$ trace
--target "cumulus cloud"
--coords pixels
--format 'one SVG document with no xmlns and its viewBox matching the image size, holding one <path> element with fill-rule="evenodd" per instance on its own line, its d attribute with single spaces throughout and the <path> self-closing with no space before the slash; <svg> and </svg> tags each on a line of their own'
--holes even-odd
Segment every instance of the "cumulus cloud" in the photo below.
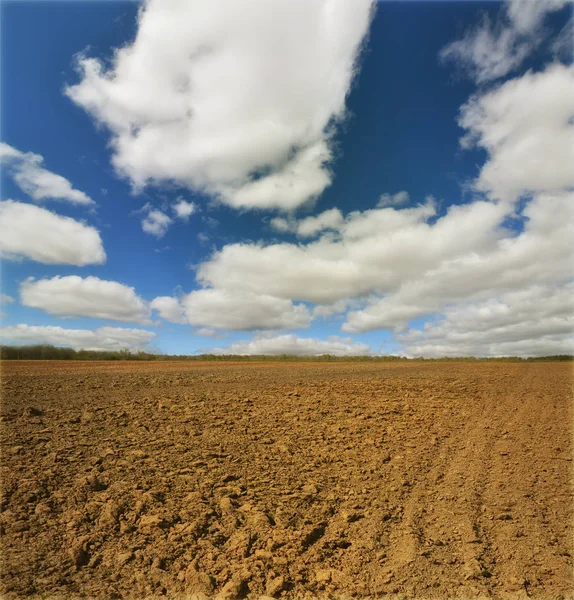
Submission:
<svg viewBox="0 0 574 600">
<path fill-rule="evenodd" d="M 327 319 L 335 315 L 340 315 L 347 312 L 351 307 L 357 309 L 366 303 L 364 300 L 349 298 L 339 300 L 330 304 L 323 304 L 315 305 L 312 311 L 313 318 L 318 318 Z"/>
<path fill-rule="evenodd" d="M 52 199 L 68 201 L 77 204 L 89 205 L 94 203 L 92 199 L 83 192 L 73 188 L 69 180 L 46 169 L 42 165 L 44 160 L 42 156 L 31 152 L 24 153 L 5 143 L 0 143 L 0 160 L 9 170 L 16 184 L 35 201 L 39 201 L 47 199 Z"/>
<path fill-rule="evenodd" d="M 569 354 L 574 353 L 574 308 L 572 304 L 574 284 L 569 283 L 561 287 L 535 285 L 470 304 L 464 303 L 447 308 L 442 316 L 428 323 L 422 331 L 412 329 L 399 338 L 407 354 L 414 356 L 530 356 Z"/>
<path fill-rule="evenodd" d="M 160 210 L 152 208 L 148 203 L 144 208 L 148 212 L 142 221 L 142 230 L 147 233 L 151 234 L 159 239 L 165 235 L 169 227 L 173 222 L 169 216 Z"/>
<path fill-rule="evenodd" d="M 172 205 L 172 210 L 174 211 L 176 218 L 183 219 L 181 220 L 187 221 L 191 215 L 195 213 L 197 209 L 196 205 L 192 202 L 188 202 L 180 198 L 177 202 Z"/>
<path fill-rule="evenodd" d="M 571 278 L 574 255 L 571 242 L 574 237 L 574 192 L 537 194 L 517 213 L 513 204 L 476 201 L 466 205 L 451 206 L 444 216 L 437 218 L 433 203 L 406 209 L 387 208 L 350 213 L 335 235 L 326 232 L 318 240 L 305 244 L 234 244 L 226 246 L 197 268 L 197 277 L 208 288 L 202 292 L 205 298 L 220 294 L 233 303 L 247 293 L 251 297 L 266 295 L 283 300 L 289 311 L 296 301 L 319 303 L 312 311 L 313 317 L 326 317 L 351 309 L 343 326 L 344 331 L 357 332 L 381 329 L 404 331 L 411 320 L 441 311 L 447 306 L 466 301 L 480 301 L 532 285 L 562 285 Z M 504 226 L 512 222 L 523 230 L 519 233 Z M 241 322 L 243 314 L 235 312 Z"/>
<path fill-rule="evenodd" d="M 574 237 L 574 132 L 574 69 L 556 64 L 539 73 L 528 73 L 485 93 L 477 93 L 462 108 L 459 122 L 468 132 L 461 142 L 464 147 L 477 146 L 487 150 L 488 156 L 474 187 L 497 201 L 500 221 L 489 225 L 502 235 L 493 245 L 465 252 L 445 256 L 415 277 L 407 278 L 385 293 L 375 293 L 366 306 L 348 313 L 342 330 L 350 332 L 391 329 L 398 333 L 408 330 L 408 322 L 421 317 L 433 318 L 433 323 L 422 330 L 412 329 L 401 337 L 409 354 L 434 356 L 467 354 L 493 356 L 506 354 L 531 355 L 572 352 L 571 319 L 547 317 L 547 308 L 553 297 L 564 299 L 570 291 L 574 253 L 571 241 Z M 494 307 L 514 321 L 506 326 L 491 326 L 485 314 Z M 519 301 L 530 302 L 531 320 L 524 316 Z M 522 209 L 509 210 L 520 196 L 525 199 Z M 504 231 L 503 222 L 518 228 L 520 232 Z"/>
<path fill-rule="evenodd" d="M 170 322 L 182 324 L 187 322 L 183 313 L 183 309 L 178 299 L 167 296 L 160 296 L 162 297 L 157 297 L 151 301 L 150 306 L 153 309 L 159 312 L 160 317 Z"/>
<path fill-rule="evenodd" d="M 227 291 L 229 298 L 239 293 L 266 294 L 279 298 L 329 304 L 351 297 L 394 291 L 401 283 L 416 278 L 446 259 L 455 259 L 473 252 L 482 252 L 494 247 L 503 233 L 497 229 L 508 212 L 508 207 L 487 202 L 478 201 L 468 205 L 450 207 L 446 215 L 431 223 L 430 218 L 436 218 L 436 207 L 432 201 L 412 208 L 399 209 L 389 208 L 353 212 L 347 216 L 335 235 L 328 232 L 308 244 L 231 244 L 214 253 L 209 260 L 199 265 L 196 277 L 206 287 Z"/>
<path fill-rule="evenodd" d="M 283 334 L 285 335 L 271 336 L 259 335 L 250 340 L 236 342 L 228 346 L 217 349 L 210 349 L 208 353 L 219 354 L 256 355 L 279 355 L 284 354 L 306 356 L 328 355 L 343 356 L 366 355 L 372 354 L 371 347 L 367 344 L 355 342 L 350 338 L 343 338 L 332 335 L 325 340 L 298 337 L 294 334 Z"/>
<path fill-rule="evenodd" d="M 506 82 L 492 91 L 475 95 L 461 108 L 459 125 L 468 131 L 462 139 L 463 147 L 477 146 L 485 149 L 489 155 L 476 183 L 476 189 L 491 194 L 495 199 L 514 200 L 522 193 L 568 189 L 574 186 L 574 129 L 574 68 L 556 64 L 539 73 L 530 72 L 521 77 Z"/>
<path fill-rule="evenodd" d="M 456 302 L 485 299 L 510 290 L 519 290 L 531 284 L 563 284 L 571 278 L 574 253 L 571 242 L 574 237 L 574 193 L 566 193 L 554 196 L 539 195 L 524 208 L 523 215 L 527 220 L 522 234 L 501 238 L 491 250 L 443 261 L 417 279 L 405 281 L 393 294 L 373 300 L 365 309 L 349 312 L 343 330 L 351 332 L 366 331 L 376 329 L 387 329 L 403 330 L 411 319 L 442 311 L 443 307 Z"/>
<path fill-rule="evenodd" d="M 334 126 L 345 117 L 345 100 L 357 67 L 358 55 L 369 26 L 373 5 L 371 0 L 348 2 L 344 0 L 276 0 L 271 3 L 254 0 L 214 2 L 207 0 L 147 0 L 140 12 L 135 42 L 117 50 L 109 70 L 99 59 L 82 56 L 77 60 L 81 81 L 65 90 L 70 98 L 108 128 L 112 137 L 114 168 L 137 188 L 167 180 L 206 192 L 235 207 L 293 209 L 321 193 L 332 182 L 328 164 L 332 157 L 331 142 Z"/>
<path fill-rule="evenodd" d="M 479 25 L 467 32 L 463 38 L 451 43 L 443 48 L 439 56 L 443 62 L 452 63 L 466 71 L 477 83 L 483 84 L 505 76 L 520 66 L 526 58 L 544 39 L 544 32 L 541 27 L 546 15 L 560 9 L 567 4 L 568 0 L 508 0 L 493 23 L 485 14 Z"/>
<path fill-rule="evenodd" d="M 309 326 L 311 319 L 308 308 L 301 304 L 296 305 L 288 300 L 263 293 L 244 291 L 231 293 L 223 289 L 205 289 L 192 292 L 181 300 L 189 323 L 196 326 L 239 331 L 255 329 L 282 329 L 305 328 Z"/>
<path fill-rule="evenodd" d="M 40 309 L 54 315 L 70 317 L 90 317 L 109 320 L 143 323 L 149 323 L 150 310 L 146 303 L 135 293 L 134 288 L 112 281 L 102 280 L 96 277 L 57 276 L 50 279 L 35 280 L 30 278 L 21 283 L 20 290 L 20 300 L 22 305 Z"/>
<path fill-rule="evenodd" d="M 296 222 L 282 217 L 275 217 L 268 222 L 271 228 L 278 232 L 285 233 L 291 233 L 296 231 Z"/>
<path fill-rule="evenodd" d="M 144 215 L 141 223 L 143 231 L 152 235 L 159 239 L 165 236 L 170 226 L 174 223 L 174 219 L 178 219 L 187 222 L 190 216 L 196 212 L 197 206 L 192 202 L 188 202 L 180 198 L 170 206 L 175 218 L 170 217 L 165 211 L 169 207 L 165 207 L 161 210 L 155 207 L 149 202 L 144 205 L 141 209 L 133 211 L 131 215 Z"/>
<path fill-rule="evenodd" d="M 334 208 L 323 212 L 316 216 L 312 216 L 297 220 L 293 218 L 289 219 L 278 217 L 271 219 L 269 223 L 272 228 L 280 232 L 289 232 L 294 233 L 299 237 L 312 237 L 325 230 L 337 230 L 343 225 L 344 221 L 343 215 L 339 209 Z"/>
<path fill-rule="evenodd" d="M 144 350 L 146 345 L 154 338 L 156 334 L 148 330 L 113 327 L 101 327 L 93 330 L 79 329 L 68 329 L 57 326 L 39 326 L 23 324 L 12 326 L 0 327 L 0 338 L 23 344 L 48 344 L 58 346 L 70 347 L 77 350 L 83 349 L 88 350 L 107 350 L 118 351 L 124 349 L 128 349 L 132 351 Z"/>
<path fill-rule="evenodd" d="M 310 216 L 299 221 L 297 225 L 297 235 L 301 237 L 311 237 L 325 230 L 336 230 L 342 226 L 344 222 L 343 216 L 339 209 L 333 207 L 333 209 L 325 211 L 316 216 Z"/>
<path fill-rule="evenodd" d="M 39 207 L 10 200 L 0 202 L 0 250 L 3 257 L 8 259 L 27 258 L 44 264 L 69 264 L 79 266 L 90 264 L 103 264 L 106 260 L 106 256 L 99 233 L 96 229 L 71 218 L 62 216 Z"/>
<path fill-rule="evenodd" d="M 405 191 L 401 191 L 393 195 L 386 193 L 382 194 L 376 206 L 380 208 L 391 206 L 399 206 L 405 204 L 409 201 L 409 193 Z"/>
</svg>

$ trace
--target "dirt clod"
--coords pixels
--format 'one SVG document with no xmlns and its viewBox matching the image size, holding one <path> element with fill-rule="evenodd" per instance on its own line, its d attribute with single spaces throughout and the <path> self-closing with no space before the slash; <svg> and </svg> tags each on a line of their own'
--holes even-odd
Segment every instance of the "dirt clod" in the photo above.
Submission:
<svg viewBox="0 0 574 600">
<path fill-rule="evenodd" d="M 265 590 L 266 594 L 273 597 L 280 593 L 284 589 L 285 585 L 285 578 L 280 575 L 279 576 L 268 579 Z"/>
<path fill-rule="evenodd" d="M 44 413 L 42 411 L 34 407 L 30 406 L 29 406 L 24 409 L 23 414 L 24 417 L 31 417 L 40 416 Z"/>
</svg>

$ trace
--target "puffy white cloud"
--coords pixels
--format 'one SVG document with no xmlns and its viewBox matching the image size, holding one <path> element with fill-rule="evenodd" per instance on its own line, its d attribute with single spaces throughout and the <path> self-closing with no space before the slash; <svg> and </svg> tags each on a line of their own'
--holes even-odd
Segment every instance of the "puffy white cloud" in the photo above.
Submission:
<svg viewBox="0 0 574 600">
<path fill-rule="evenodd" d="M 172 205 L 172 209 L 174 212 L 177 218 L 187 221 L 191 215 L 195 213 L 198 207 L 192 202 L 188 202 L 180 198 L 177 202 Z"/>
<path fill-rule="evenodd" d="M 508 81 L 492 91 L 475 95 L 462 108 L 458 124 L 468 131 L 462 141 L 463 147 L 478 146 L 487 150 L 489 156 L 480 173 L 476 186 L 478 190 L 490 193 L 493 197 L 512 201 L 522 193 L 568 189 L 574 186 L 574 129 L 572 124 L 574 119 L 574 68 L 556 64 L 539 73 L 530 72 L 519 78 Z"/>
<path fill-rule="evenodd" d="M 182 302 L 189 323 L 196 326 L 240 331 L 254 329 L 283 329 L 304 328 L 309 326 L 311 319 L 309 311 L 305 305 L 295 305 L 288 300 L 276 297 L 263 293 L 256 293 L 247 291 L 235 292 L 229 292 L 223 289 L 205 289 L 192 292 L 183 298 Z"/>
<path fill-rule="evenodd" d="M 36 280 L 30 278 L 21 283 L 20 290 L 20 300 L 22 305 L 41 309 L 51 314 L 69 317 L 89 317 L 129 322 L 148 323 L 151 311 L 145 302 L 135 293 L 134 288 L 112 281 L 102 280 L 96 277 L 58 276 L 49 279 Z"/>
<path fill-rule="evenodd" d="M 160 296 L 162 297 L 157 297 L 150 302 L 150 307 L 159 312 L 160 317 L 170 322 L 182 324 L 187 322 L 183 313 L 183 309 L 178 299 L 167 296 Z"/>
<path fill-rule="evenodd" d="M 282 217 L 275 217 L 269 221 L 269 224 L 273 230 L 283 233 L 292 232 L 296 231 L 296 222 Z"/>
<path fill-rule="evenodd" d="M 250 340 L 236 342 L 228 346 L 217 349 L 210 349 L 208 353 L 219 354 L 256 355 L 277 355 L 284 354 L 306 356 L 328 355 L 343 356 L 366 355 L 372 354 L 371 347 L 367 344 L 355 342 L 351 339 L 332 336 L 324 340 L 298 337 L 294 334 L 283 334 L 285 335 L 271 336 L 259 335 Z"/>
<path fill-rule="evenodd" d="M 311 237 L 322 231 L 330 229 L 336 230 L 343 225 L 344 220 L 342 214 L 337 208 L 333 208 L 313 217 L 313 216 L 303 219 L 298 223 L 297 230 L 297 235 L 301 237 Z"/>
<path fill-rule="evenodd" d="M 327 319 L 335 315 L 341 315 L 351 308 L 357 309 L 364 305 L 367 301 L 350 298 L 338 300 L 330 304 L 323 304 L 315 305 L 312 311 L 313 318 L 318 318 Z"/>
<path fill-rule="evenodd" d="M 68 329 L 57 326 L 39 326 L 23 324 L 12 326 L 0 327 L 0 338 L 25 344 L 46 344 L 69 347 L 77 350 L 81 349 L 90 350 L 109 350 L 118 351 L 124 349 L 128 349 L 133 351 L 144 350 L 146 345 L 154 338 L 156 334 L 148 330 L 113 327 L 101 327 L 93 330 L 79 329 Z"/>
<path fill-rule="evenodd" d="M 574 308 L 572 303 L 574 284 L 570 283 L 562 286 L 531 286 L 472 304 L 464 303 L 447 308 L 442 316 L 426 324 L 422 331 L 412 329 L 399 338 L 407 354 L 414 356 L 509 356 L 536 356 L 574 353 Z"/>
<path fill-rule="evenodd" d="M 401 191 L 393 195 L 386 193 L 382 194 L 376 207 L 382 208 L 390 206 L 399 206 L 404 204 L 409 201 L 409 193 L 405 191 Z"/>
<path fill-rule="evenodd" d="M 337 230 L 344 224 L 344 219 L 342 214 L 339 209 L 334 208 L 323 212 L 316 216 L 307 217 L 299 220 L 293 219 L 286 219 L 281 217 L 277 217 L 270 220 L 271 227 L 277 231 L 284 232 L 292 232 L 301 237 L 312 237 L 325 230 Z"/>
<path fill-rule="evenodd" d="M 355 72 L 360 48 L 369 26 L 373 3 L 369 0 L 315 0 L 276 0 L 271 3 L 259 0 L 225 0 L 219 3 L 208 0 L 148 0 L 141 9 L 135 41 L 116 51 L 110 70 L 96 58 L 79 57 L 78 66 L 82 81 L 66 90 L 69 97 L 111 131 L 114 168 L 138 187 L 167 180 L 213 194 L 232 206 L 292 209 L 321 193 L 332 181 L 327 165 L 332 156 L 330 142 L 334 125 L 345 117 L 345 100 Z"/>
<path fill-rule="evenodd" d="M 446 259 L 455 259 L 473 252 L 482 252 L 494 247 L 502 234 L 497 228 L 510 209 L 500 204 L 478 201 L 468 205 L 451 207 L 446 215 L 429 224 L 429 219 L 436 216 L 436 209 L 432 201 L 417 207 L 398 210 L 393 208 L 376 209 L 349 214 L 336 233 L 324 233 L 318 240 L 305 244 L 230 244 L 215 253 L 197 268 L 197 278 L 206 287 L 227 291 L 230 297 L 240 293 L 265 294 L 289 300 L 299 300 L 329 304 L 349 297 L 394 291 L 404 282 L 420 276 Z"/>
<path fill-rule="evenodd" d="M 331 175 L 326 165 L 331 158 L 331 151 L 326 141 L 321 140 L 311 144 L 299 151 L 285 164 L 277 167 L 275 171 L 266 176 L 251 180 L 238 186 L 228 185 L 220 187 L 219 197 L 228 204 L 236 208 L 278 209 L 286 211 L 292 211 L 308 200 L 318 197 L 331 182 Z"/>
<path fill-rule="evenodd" d="M 4 258 L 18 258 L 22 257 L 46 264 L 69 264 L 79 266 L 90 264 L 103 264 L 106 260 L 106 256 L 99 233 L 96 229 L 71 218 L 58 215 L 42 208 L 28 204 L 9 200 L 0 202 L 0 250 Z"/>
<path fill-rule="evenodd" d="M 479 25 L 467 32 L 463 38 L 451 43 L 441 50 L 440 57 L 444 62 L 451 62 L 467 71 L 474 80 L 480 84 L 492 81 L 505 76 L 520 66 L 524 60 L 543 40 L 544 32 L 541 27 L 546 14 L 560 9 L 567 4 L 568 0 L 509 0 L 504 6 L 494 23 L 485 15 Z"/>
<path fill-rule="evenodd" d="M 485 300 L 506 292 L 523 289 L 534 284 L 542 285 L 563 284 L 571 278 L 574 261 L 574 251 L 571 241 L 574 237 L 574 192 L 555 195 L 541 194 L 526 205 L 522 216 L 527 219 L 522 233 L 515 235 L 510 234 L 500 239 L 490 249 L 442 260 L 416 279 L 406 280 L 392 293 L 384 297 L 373 299 L 369 305 L 361 310 L 349 312 L 343 330 L 351 332 L 385 329 L 404 330 L 410 320 L 442 311 L 444 307 L 454 303 Z"/>
<path fill-rule="evenodd" d="M 166 234 L 170 226 L 174 223 L 174 219 L 164 212 L 167 208 L 162 209 L 154 208 L 152 204 L 148 202 L 141 209 L 133 211 L 131 215 L 144 215 L 141 222 L 143 231 L 152 235 L 160 239 Z M 192 202 L 188 202 L 180 198 L 170 206 L 175 218 L 184 221 L 188 221 L 189 217 L 196 212 L 197 206 Z"/>
<path fill-rule="evenodd" d="M 63 200 L 78 204 L 90 205 L 94 203 L 92 199 L 83 192 L 74 189 L 69 181 L 63 177 L 47 170 L 42 165 L 44 160 L 42 156 L 31 152 L 25 153 L 20 151 L 5 143 L 0 143 L 0 159 L 9 169 L 17 185 L 28 195 L 37 202 L 46 199 Z"/>
<path fill-rule="evenodd" d="M 142 230 L 147 233 L 153 235 L 159 239 L 164 236 L 173 221 L 170 217 L 161 211 L 150 207 L 145 217 L 142 221 Z"/>
<path fill-rule="evenodd" d="M 496 228 L 501 236 L 493 245 L 458 253 L 456 244 L 451 255 L 444 256 L 415 277 L 406 278 L 393 289 L 377 293 L 365 307 L 349 312 L 343 330 L 353 332 L 383 329 L 405 330 L 410 320 L 443 312 L 446 316 L 439 324 L 420 332 L 415 330 L 403 338 L 411 354 L 438 355 L 485 354 L 541 354 L 565 351 L 571 340 L 553 331 L 555 320 L 545 320 L 545 300 L 535 295 L 532 300 L 537 306 L 540 346 L 533 343 L 536 337 L 529 323 L 515 322 L 511 328 L 499 328 L 495 337 L 490 330 L 481 336 L 471 326 L 463 344 L 461 311 L 483 313 L 484 304 L 500 302 L 500 298 L 511 300 L 534 286 L 543 286 L 549 296 L 563 297 L 562 288 L 571 278 L 574 261 L 574 192 L 574 151 L 574 68 L 555 64 L 540 73 L 528 73 L 488 92 L 475 95 L 462 109 L 459 124 L 469 132 L 462 141 L 463 146 L 478 145 L 489 152 L 474 188 L 499 200 L 499 221 L 488 224 L 493 233 Z M 524 228 L 519 234 L 502 230 L 503 219 L 524 219 Z M 518 215 L 510 211 L 511 203 L 524 194 L 533 194 Z M 509 313 L 522 314 L 515 301 Z M 437 221 L 433 228 L 438 226 L 446 217 Z M 448 239 L 454 242 L 453 234 L 447 234 Z M 548 324 L 548 332 L 541 331 Z"/>
<path fill-rule="evenodd" d="M 350 213 L 336 232 L 324 233 L 318 240 L 305 244 L 234 244 L 226 246 L 197 268 L 197 278 L 207 289 L 202 291 L 206 298 L 218 294 L 238 303 L 245 294 L 249 297 L 268 296 L 285 301 L 287 311 L 296 300 L 320 303 L 312 311 L 312 317 L 326 317 L 349 310 L 342 329 L 351 333 L 387 328 L 399 332 L 404 331 L 413 319 L 442 312 L 444 308 L 463 302 L 479 302 L 533 285 L 561 286 L 571 278 L 574 255 L 571 242 L 574 237 L 574 192 L 536 194 L 517 214 L 513 203 L 476 201 L 466 205 L 451 206 L 444 216 L 437 218 L 433 202 L 407 209 L 386 208 Z M 245 328 L 255 328 L 255 324 L 247 319 Z M 237 313 L 240 323 L 244 317 L 242 313 Z M 225 328 L 227 324 L 219 322 L 218 327 Z"/>
</svg>

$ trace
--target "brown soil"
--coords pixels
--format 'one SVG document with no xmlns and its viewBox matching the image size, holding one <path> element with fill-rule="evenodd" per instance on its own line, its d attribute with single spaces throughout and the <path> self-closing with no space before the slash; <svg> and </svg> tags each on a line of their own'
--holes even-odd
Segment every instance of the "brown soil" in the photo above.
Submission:
<svg viewBox="0 0 574 600">
<path fill-rule="evenodd" d="M 3 364 L 1 541 L 2 545 L 2 592 L 4 598 L 123 598 L 213 596 L 234 597 L 383 597 L 387 595 L 421 598 L 572 598 L 572 367 L 567 363 L 145 363 L 11 362 Z"/>
</svg>

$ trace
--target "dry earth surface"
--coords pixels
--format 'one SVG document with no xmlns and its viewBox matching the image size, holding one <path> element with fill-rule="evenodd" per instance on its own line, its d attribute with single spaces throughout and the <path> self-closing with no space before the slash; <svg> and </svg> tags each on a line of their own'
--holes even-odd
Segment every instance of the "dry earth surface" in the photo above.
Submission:
<svg viewBox="0 0 574 600">
<path fill-rule="evenodd" d="M 231 363 L 21 362 L 2 364 L 2 488 L 1 492 L 2 598 L 91 598 L 282 597 L 527 598 L 572 598 L 572 365 L 567 363 Z"/>
</svg>

